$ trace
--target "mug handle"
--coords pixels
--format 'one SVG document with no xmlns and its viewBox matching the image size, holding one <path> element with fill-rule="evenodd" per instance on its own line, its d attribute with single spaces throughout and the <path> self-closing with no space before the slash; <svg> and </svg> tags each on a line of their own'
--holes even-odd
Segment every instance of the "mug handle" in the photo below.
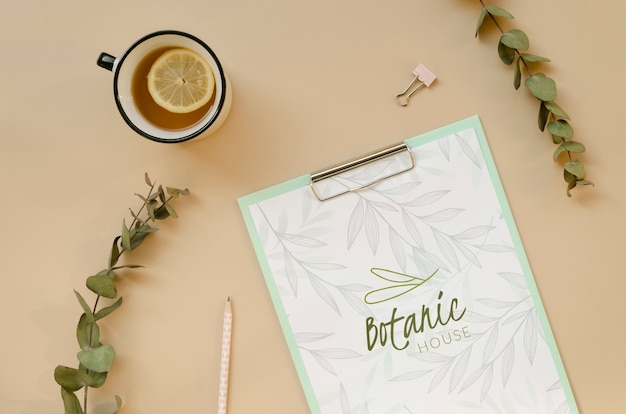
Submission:
<svg viewBox="0 0 626 414">
<path fill-rule="evenodd" d="M 114 63 L 116 59 L 117 58 L 109 54 L 102 52 L 98 58 L 97 62 L 98 66 L 99 66 L 110 71 L 113 71 Z"/>
</svg>

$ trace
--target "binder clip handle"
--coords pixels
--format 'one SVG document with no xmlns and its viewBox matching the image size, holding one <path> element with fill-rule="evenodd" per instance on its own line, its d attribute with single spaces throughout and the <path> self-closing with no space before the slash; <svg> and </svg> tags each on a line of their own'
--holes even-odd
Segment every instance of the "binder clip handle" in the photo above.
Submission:
<svg viewBox="0 0 626 414">
<path fill-rule="evenodd" d="M 436 75 L 427 68 L 422 64 L 420 63 L 413 71 L 414 78 L 402 92 L 397 95 L 395 99 L 397 103 L 401 106 L 407 106 L 410 98 L 413 94 L 423 86 L 429 87 L 436 79 Z"/>
</svg>

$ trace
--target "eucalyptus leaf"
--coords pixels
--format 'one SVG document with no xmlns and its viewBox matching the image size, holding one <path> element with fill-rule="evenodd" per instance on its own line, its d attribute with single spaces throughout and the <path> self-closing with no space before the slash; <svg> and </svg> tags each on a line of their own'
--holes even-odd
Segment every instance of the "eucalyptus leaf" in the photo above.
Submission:
<svg viewBox="0 0 626 414">
<path fill-rule="evenodd" d="M 538 123 L 539 129 L 543 132 L 545 129 L 548 119 L 550 112 L 543 101 L 541 101 L 540 104 L 540 108 L 538 116 Z"/>
<path fill-rule="evenodd" d="M 122 297 L 120 297 L 116 302 L 111 305 L 101 309 L 100 310 L 96 312 L 94 316 L 96 321 L 101 319 L 108 315 L 117 309 L 122 305 Z"/>
<path fill-rule="evenodd" d="M 190 194 L 190 191 L 187 189 L 180 189 L 172 187 L 166 187 L 166 190 L 169 195 L 174 198 L 178 198 L 180 195 L 185 196 Z"/>
<path fill-rule="evenodd" d="M 149 234 L 158 231 L 158 229 L 150 226 L 148 224 L 141 222 L 143 223 L 138 223 L 138 225 L 130 231 L 130 250 L 136 249 L 145 239 Z"/>
<path fill-rule="evenodd" d="M 167 210 L 164 206 L 160 206 L 156 211 L 155 209 L 155 219 L 158 220 L 163 220 L 169 217 L 170 216 L 168 211 Z"/>
<path fill-rule="evenodd" d="M 118 261 L 120 256 L 120 252 L 118 244 L 121 237 L 122 236 L 118 236 L 114 238 L 111 249 L 109 261 L 109 267 L 113 267 L 117 262 Z"/>
<path fill-rule="evenodd" d="M 572 196 L 570 191 L 577 186 L 577 181 L 575 180 L 568 182 L 567 190 L 566 193 L 568 197 L 570 197 Z"/>
<path fill-rule="evenodd" d="M 526 85 L 533 95 L 542 101 L 552 101 L 556 98 L 557 92 L 556 85 L 555 81 L 548 77 L 544 74 L 540 72 L 529 77 L 525 82 Z"/>
<path fill-rule="evenodd" d="M 114 268 L 109 269 L 107 274 L 111 275 L 115 275 L 115 273 L 111 271 L 125 268 L 130 268 L 132 269 L 137 268 L 141 268 L 145 266 L 133 264 L 125 264 L 127 265 L 123 265 L 112 267 Z M 157 229 L 151 228 L 156 231 Z"/>
<path fill-rule="evenodd" d="M 553 101 L 548 101 L 544 103 L 547 109 L 556 116 L 567 119 L 570 119 L 569 115 L 555 102 Z"/>
<path fill-rule="evenodd" d="M 64 414 L 84 414 L 84 413 L 77 396 L 72 392 L 69 391 L 64 388 L 61 388 L 61 395 L 64 406 Z"/>
<path fill-rule="evenodd" d="M 575 141 L 567 141 L 560 144 L 555 151 L 552 158 L 556 161 L 561 154 L 565 152 L 574 153 L 581 153 L 585 151 L 585 148 L 583 144 Z"/>
<path fill-rule="evenodd" d="M 117 414 L 122 407 L 123 403 L 122 398 L 117 395 L 115 395 L 116 406 L 116 410 L 111 414 Z"/>
<path fill-rule="evenodd" d="M 520 56 L 524 61 L 529 62 L 534 62 L 532 63 L 539 62 L 550 62 L 552 61 L 548 58 L 532 54 L 526 53 L 521 53 Z"/>
<path fill-rule="evenodd" d="M 147 172 L 144 175 L 144 179 L 146 183 L 149 187 L 152 187 L 153 185 L 151 181 Z"/>
<path fill-rule="evenodd" d="M 513 14 L 512 16 L 509 12 L 502 8 L 494 6 L 488 5 L 484 7 L 487 11 L 487 12 L 494 16 L 496 16 L 508 19 L 514 19 Z"/>
<path fill-rule="evenodd" d="M 87 287 L 93 292 L 101 296 L 108 298 L 113 299 L 117 297 L 117 290 L 113 278 L 109 276 L 103 275 L 95 275 L 87 278 L 86 283 Z"/>
<path fill-rule="evenodd" d="M 576 141 L 567 141 L 562 144 L 568 152 L 573 153 L 582 153 L 586 151 L 585 145 L 581 143 Z"/>
<path fill-rule="evenodd" d="M 115 267 L 113 268 L 108 268 L 104 269 L 97 273 L 97 275 L 106 275 L 114 278 L 115 274 L 113 271 L 113 269 L 115 269 L 119 267 Z"/>
<path fill-rule="evenodd" d="M 514 67 L 514 87 L 517 91 L 521 85 L 521 75 L 520 58 L 517 58 Z"/>
<path fill-rule="evenodd" d="M 87 373 L 78 369 L 59 365 L 55 368 L 54 375 L 55 381 L 65 390 L 73 392 L 78 390 L 89 384 L 93 383 L 92 380 Z"/>
<path fill-rule="evenodd" d="M 90 370 L 101 373 L 110 371 L 115 359 L 115 353 L 114 348 L 110 345 L 103 345 L 99 347 L 87 350 L 83 350 L 78 353 L 77 357 L 81 364 Z"/>
<path fill-rule="evenodd" d="M 548 123 L 547 128 L 550 133 L 554 135 L 565 139 L 569 139 L 573 137 L 574 133 L 573 129 L 567 120 L 559 119 L 559 120 Z"/>
<path fill-rule="evenodd" d="M 515 49 L 511 48 L 507 46 L 501 42 L 499 42 L 498 45 L 498 53 L 500 58 L 502 62 L 510 66 L 513 62 L 515 57 Z"/>
<path fill-rule="evenodd" d="M 94 320 L 94 316 L 93 313 L 91 309 L 87 304 L 83 297 L 82 296 L 78 291 L 74 290 L 75 295 L 81 307 L 86 315 L 87 319 L 91 322 L 95 321 Z"/>
<path fill-rule="evenodd" d="M 527 50 L 529 47 L 529 40 L 526 34 L 522 30 L 516 29 L 512 29 L 501 35 L 500 42 L 509 47 L 513 49 L 522 50 Z"/>
<path fill-rule="evenodd" d="M 150 202 L 146 203 L 146 208 L 149 216 L 152 220 L 156 220 L 155 215 L 155 211 L 158 206 L 158 202 L 155 200 L 151 200 Z"/>
<path fill-rule="evenodd" d="M 481 10 L 477 23 L 475 32 L 475 36 L 478 36 L 480 29 L 482 26 L 484 22 L 484 19 L 487 15 L 487 8 L 485 7 L 484 6 Z"/>
<path fill-rule="evenodd" d="M 565 139 L 556 135 L 551 135 L 552 140 L 555 145 L 559 145 L 566 141 L 565 140 Z"/>
<path fill-rule="evenodd" d="M 106 381 L 106 380 L 108 373 L 106 372 L 101 373 L 93 371 L 92 371 L 87 372 L 87 373 L 91 379 L 91 384 L 90 382 L 89 387 L 96 388 L 98 388 L 102 386 Z M 85 368 L 81 366 L 83 369 L 87 369 Z"/>
<path fill-rule="evenodd" d="M 150 233 L 146 232 L 142 232 L 134 230 L 132 230 L 131 233 L 129 250 L 133 250 L 137 248 L 145 239 L 148 235 Z"/>
<path fill-rule="evenodd" d="M 165 203 L 164 205 L 169 214 L 172 218 L 178 218 L 178 214 L 177 213 L 174 209 L 169 203 Z"/>
<path fill-rule="evenodd" d="M 123 220 L 122 232 L 121 239 L 121 244 L 123 248 L 127 250 L 131 250 L 130 246 L 130 235 L 129 230 L 125 222 L 125 220 Z"/>
<path fill-rule="evenodd" d="M 159 198 L 162 203 L 166 203 L 166 197 L 165 192 L 162 186 L 160 185 L 159 184 L 158 191 Z"/>
<path fill-rule="evenodd" d="M 144 196 L 138 193 L 136 193 L 134 194 L 138 197 L 145 203 L 148 201 Z M 134 213 L 133 216 L 135 216 Z"/>
<path fill-rule="evenodd" d="M 100 330 L 98 324 L 94 321 L 89 321 L 84 313 L 82 314 L 77 325 L 76 334 L 77 340 L 79 345 L 82 350 L 86 350 L 95 347 L 100 346 Z"/>
<path fill-rule="evenodd" d="M 137 227 L 138 232 L 147 233 L 152 233 L 158 231 L 158 228 L 150 226 L 150 225 L 146 223 L 142 223 L 141 225 Z"/>
<path fill-rule="evenodd" d="M 584 167 L 582 163 L 577 160 L 572 160 L 574 161 L 567 162 L 564 166 L 565 171 L 569 172 L 571 174 L 576 177 L 577 180 L 581 180 L 585 179 L 586 175 Z"/>
</svg>

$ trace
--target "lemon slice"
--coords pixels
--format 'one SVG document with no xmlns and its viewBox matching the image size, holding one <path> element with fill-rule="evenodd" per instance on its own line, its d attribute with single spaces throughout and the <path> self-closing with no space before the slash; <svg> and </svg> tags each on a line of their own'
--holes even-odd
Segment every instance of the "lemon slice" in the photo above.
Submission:
<svg viewBox="0 0 626 414">
<path fill-rule="evenodd" d="M 214 93 L 215 83 L 213 72 L 208 62 L 199 54 L 189 49 L 178 48 L 166 51 L 154 62 L 148 74 L 148 89 L 151 96 L 158 105 L 173 113 L 189 113 L 208 103 Z"/>
</svg>

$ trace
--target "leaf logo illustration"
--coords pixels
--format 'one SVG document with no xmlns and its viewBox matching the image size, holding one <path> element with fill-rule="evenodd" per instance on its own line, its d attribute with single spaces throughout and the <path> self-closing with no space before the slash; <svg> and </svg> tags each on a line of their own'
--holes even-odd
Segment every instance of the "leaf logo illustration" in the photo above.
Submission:
<svg viewBox="0 0 626 414">
<path fill-rule="evenodd" d="M 386 269 L 378 268 L 371 268 L 371 273 L 384 280 L 392 283 L 392 285 L 370 291 L 365 295 L 364 300 L 368 305 L 377 304 L 397 298 L 408 293 L 422 285 L 435 276 L 439 269 L 436 269 L 432 274 L 425 278 L 418 277 Z"/>
</svg>

